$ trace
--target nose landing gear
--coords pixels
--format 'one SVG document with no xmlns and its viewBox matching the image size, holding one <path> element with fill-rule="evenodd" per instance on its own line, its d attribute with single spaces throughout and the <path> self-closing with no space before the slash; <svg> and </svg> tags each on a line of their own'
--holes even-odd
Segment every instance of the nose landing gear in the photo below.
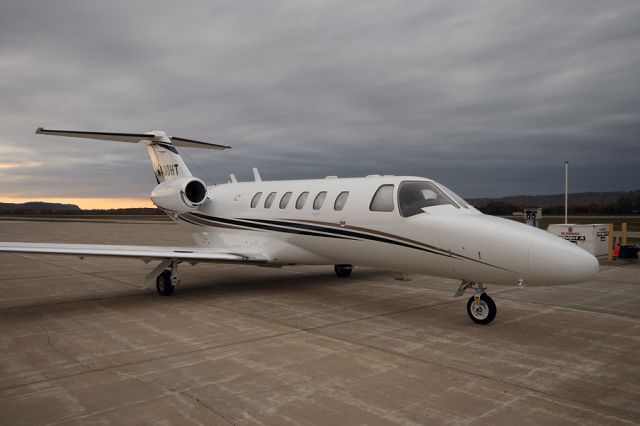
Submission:
<svg viewBox="0 0 640 426">
<path fill-rule="evenodd" d="M 491 297 L 486 293 L 482 283 L 476 283 L 467 281 L 463 281 L 454 296 L 462 296 L 467 288 L 475 288 L 475 294 L 468 299 L 467 306 L 467 312 L 472 321 L 478 324 L 486 325 L 493 321 L 497 313 L 497 309 L 495 303 Z"/>
<path fill-rule="evenodd" d="M 471 319 L 478 324 L 489 324 L 495 318 L 497 311 L 496 306 L 492 298 L 485 293 L 481 293 L 479 296 L 477 295 L 470 297 L 467 303 L 467 311 Z"/>
</svg>

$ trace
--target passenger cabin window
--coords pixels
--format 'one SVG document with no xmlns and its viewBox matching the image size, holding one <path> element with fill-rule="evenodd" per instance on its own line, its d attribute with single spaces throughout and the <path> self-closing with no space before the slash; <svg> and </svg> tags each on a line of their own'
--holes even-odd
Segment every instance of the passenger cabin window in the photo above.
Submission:
<svg viewBox="0 0 640 426">
<path fill-rule="evenodd" d="M 286 192 L 281 199 L 279 205 L 280 209 L 285 209 L 287 206 L 289 202 L 292 195 L 292 192 Z"/>
<path fill-rule="evenodd" d="M 266 208 L 270 208 L 273 203 L 273 202 L 276 197 L 276 192 L 271 192 L 267 197 L 265 200 L 264 207 Z"/>
<path fill-rule="evenodd" d="M 339 211 L 343 210 L 344 207 L 346 203 L 349 193 L 350 192 L 344 191 L 339 194 L 334 203 L 334 210 Z"/>
<path fill-rule="evenodd" d="M 370 204 L 370 210 L 375 211 L 390 212 L 394 210 L 393 193 L 394 185 L 388 184 L 380 186 L 374 195 Z"/>
<path fill-rule="evenodd" d="M 460 208 L 454 201 L 432 182 L 422 181 L 405 181 L 400 184 L 398 195 L 399 208 L 402 216 L 409 217 L 423 212 L 422 208 L 443 205 L 450 205 L 456 208 Z"/>
<path fill-rule="evenodd" d="M 258 204 L 262 194 L 262 192 L 257 192 L 252 199 L 251 204 L 251 208 L 253 208 L 257 207 Z"/>
<path fill-rule="evenodd" d="M 321 208 L 324 201 L 326 197 L 327 193 L 326 191 L 323 191 L 319 193 L 318 194 L 314 200 L 313 204 L 313 208 L 314 210 L 318 210 Z"/>
<path fill-rule="evenodd" d="M 295 207 L 298 210 L 303 208 L 305 204 L 309 194 L 309 192 L 304 191 L 306 192 L 302 192 L 297 199 Z"/>
</svg>

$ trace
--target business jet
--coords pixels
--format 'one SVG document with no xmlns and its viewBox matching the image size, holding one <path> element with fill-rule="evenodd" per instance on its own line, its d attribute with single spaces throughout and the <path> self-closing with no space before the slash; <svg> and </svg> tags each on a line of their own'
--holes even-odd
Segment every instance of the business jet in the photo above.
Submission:
<svg viewBox="0 0 640 426">
<path fill-rule="evenodd" d="M 405 279 L 408 272 L 461 280 L 454 296 L 461 296 L 468 290 L 473 292 L 467 303 L 468 316 L 477 324 L 488 324 L 496 317 L 496 304 L 486 291 L 485 284 L 544 286 L 577 283 L 592 279 L 599 270 L 597 259 L 579 247 L 547 232 L 506 219 L 484 215 L 447 187 L 431 179 L 407 176 L 372 175 L 362 178 L 338 178 L 334 176 L 312 180 L 263 181 L 255 168 L 253 182 L 239 182 L 232 173 L 228 183 L 209 186 L 190 172 L 178 152 L 179 147 L 225 150 L 230 146 L 171 136 L 160 130 L 143 133 L 111 133 L 38 129 L 37 134 L 135 143 L 141 141 L 146 145 L 157 183 L 150 196 L 152 202 L 194 238 L 196 244 L 191 247 L 174 247 L 84 244 L 0 243 L 1 252 L 136 258 L 145 262 L 158 261 L 157 265 L 145 278 L 145 288 L 155 281 L 157 293 L 168 297 L 180 283 L 179 264 L 221 263 L 279 267 L 294 265 L 333 265 L 337 277 L 349 277 L 355 265 L 372 267 L 390 271 L 396 278 Z"/>
</svg>

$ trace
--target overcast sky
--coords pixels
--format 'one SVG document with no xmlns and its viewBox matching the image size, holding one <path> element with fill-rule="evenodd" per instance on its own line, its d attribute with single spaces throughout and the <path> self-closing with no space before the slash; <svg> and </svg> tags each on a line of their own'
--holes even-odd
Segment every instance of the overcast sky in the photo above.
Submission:
<svg viewBox="0 0 640 426">
<path fill-rule="evenodd" d="M 265 179 L 361 176 L 373 173 L 423 176 L 437 179 L 466 197 L 563 192 L 563 160 L 571 161 L 571 191 L 640 189 L 640 1 L 406 1 L 290 1 L 171 2 L 143 1 L 0 1 L 0 197 L 146 197 L 155 184 L 144 146 L 33 135 L 36 127 L 125 132 L 161 129 L 172 135 L 233 145 L 233 149 L 225 152 L 183 149 L 193 173 L 209 181 L 224 182 L 230 171 L 246 181 L 256 165 Z"/>
</svg>

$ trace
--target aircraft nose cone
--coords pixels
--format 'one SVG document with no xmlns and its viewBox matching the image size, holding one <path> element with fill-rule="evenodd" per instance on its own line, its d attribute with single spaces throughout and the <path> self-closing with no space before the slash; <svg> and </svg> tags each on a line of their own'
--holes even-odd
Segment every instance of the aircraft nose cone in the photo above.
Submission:
<svg viewBox="0 0 640 426">
<path fill-rule="evenodd" d="M 573 244 L 558 238 L 557 240 L 547 239 L 541 239 L 533 241 L 529 251 L 529 268 L 534 281 L 541 284 L 566 284 L 583 282 L 594 278 L 599 271 L 599 264 L 597 259 L 585 250 Z"/>
</svg>

